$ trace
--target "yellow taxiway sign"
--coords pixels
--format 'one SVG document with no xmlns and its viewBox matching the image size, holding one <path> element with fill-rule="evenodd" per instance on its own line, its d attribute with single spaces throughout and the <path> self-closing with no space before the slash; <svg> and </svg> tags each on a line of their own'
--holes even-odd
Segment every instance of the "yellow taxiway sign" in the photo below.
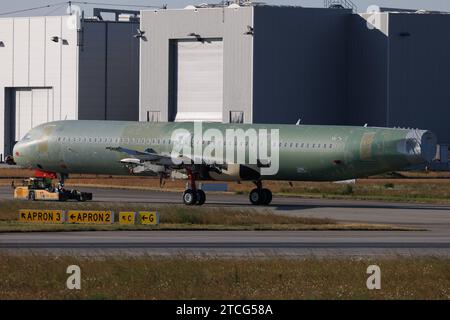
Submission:
<svg viewBox="0 0 450 320">
<path fill-rule="evenodd" d="M 120 212 L 119 215 L 119 224 L 127 225 L 131 225 L 135 224 L 136 220 L 136 213 L 134 212 Z"/>
<path fill-rule="evenodd" d="M 22 222 L 45 223 L 62 223 L 65 221 L 64 212 L 60 210 L 47 210 L 33 209 L 35 210 L 27 209 L 20 209 L 19 212 L 19 221 Z"/>
<path fill-rule="evenodd" d="M 88 224 L 110 224 L 114 223 L 114 215 L 112 211 L 85 211 L 71 210 L 67 212 L 67 220 L 69 223 Z"/>
<path fill-rule="evenodd" d="M 156 212 L 139 212 L 140 224 L 145 225 L 158 225 L 159 223 L 159 214 Z"/>
</svg>

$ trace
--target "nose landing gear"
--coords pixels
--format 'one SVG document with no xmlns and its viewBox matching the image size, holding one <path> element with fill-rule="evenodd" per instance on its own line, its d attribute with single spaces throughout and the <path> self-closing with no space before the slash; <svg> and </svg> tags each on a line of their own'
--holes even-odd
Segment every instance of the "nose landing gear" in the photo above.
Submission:
<svg viewBox="0 0 450 320">
<path fill-rule="evenodd" d="M 268 189 L 262 187 L 262 183 L 261 181 L 258 181 L 254 182 L 257 188 L 254 189 L 250 192 L 249 197 L 251 204 L 256 205 L 268 205 L 271 203 L 272 199 L 272 192 Z"/>
</svg>

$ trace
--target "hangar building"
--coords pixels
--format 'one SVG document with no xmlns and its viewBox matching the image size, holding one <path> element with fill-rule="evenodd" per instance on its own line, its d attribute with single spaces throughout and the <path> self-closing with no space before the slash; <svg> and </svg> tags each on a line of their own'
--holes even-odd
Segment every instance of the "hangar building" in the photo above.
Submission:
<svg viewBox="0 0 450 320">
<path fill-rule="evenodd" d="M 438 137 L 440 144 L 450 144 L 450 127 L 445 119 L 450 118 L 450 43 L 447 39 L 450 28 L 450 13 L 382 12 L 375 17 L 368 14 L 352 15 L 352 19 L 349 37 L 349 123 L 359 125 L 366 123 L 372 126 L 423 128 L 432 130 Z M 367 28 L 367 19 L 377 27 L 373 29 Z"/>
<path fill-rule="evenodd" d="M 303 124 L 359 125 L 422 128 L 433 130 L 441 143 L 450 144 L 450 128 L 442 118 L 450 116 L 450 42 L 445 41 L 450 25 L 450 14 L 392 10 L 371 14 L 355 14 L 349 9 L 344 9 L 233 5 L 225 8 L 217 7 L 197 8 L 193 6 L 178 10 L 141 10 L 141 29 L 146 35 L 141 39 L 140 88 L 140 121 L 184 121 L 195 120 L 254 123 L 295 123 L 300 119 Z M 376 16 L 375 22 L 370 29 L 367 23 Z"/>
<path fill-rule="evenodd" d="M 96 19 L 78 19 L 73 16 L 50 16 L 46 17 L 0 18 L 0 158 L 11 154 L 14 143 L 22 138 L 27 131 L 35 126 L 48 121 L 70 119 L 91 119 L 138 120 L 139 42 L 133 36 L 139 26 L 138 22 L 100 21 Z"/>
<path fill-rule="evenodd" d="M 300 117 L 305 123 L 328 124 L 345 122 L 345 115 L 342 111 L 347 105 L 347 85 L 346 81 L 347 67 L 347 32 L 351 10 L 315 8 L 261 6 L 232 6 L 224 8 L 196 8 L 192 6 L 178 10 L 157 10 L 141 11 L 141 28 L 146 34 L 141 40 L 140 121 L 189 121 L 194 120 L 253 123 L 296 123 Z"/>
</svg>

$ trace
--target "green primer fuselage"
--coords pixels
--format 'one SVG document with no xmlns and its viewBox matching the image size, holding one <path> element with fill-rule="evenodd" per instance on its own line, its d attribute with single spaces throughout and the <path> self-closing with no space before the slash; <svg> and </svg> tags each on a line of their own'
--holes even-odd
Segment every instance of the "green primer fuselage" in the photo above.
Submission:
<svg viewBox="0 0 450 320">
<path fill-rule="evenodd" d="M 219 130 L 224 136 L 227 129 L 257 130 L 266 129 L 269 134 L 273 130 L 279 129 L 279 171 L 274 175 L 260 177 L 264 180 L 311 181 L 336 181 L 350 179 L 403 169 L 410 165 L 429 161 L 435 147 L 435 137 L 431 132 L 416 130 L 361 127 L 335 126 L 236 124 L 202 123 L 203 131 L 212 128 Z M 172 133 L 178 128 L 194 133 L 194 123 L 159 123 L 108 121 L 55 121 L 54 122 L 41 125 L 31 130 L 14 148 L 14 158 L 18 165 L 46 171 L 66 174 L 75 173 L 83 173 L 117 175 L 129 175 L 130 171 L 120 161 L 125 158 L 131 158 L 128 154 L 107 149 L 120 147 L 144 152 L 150 149 L 159 154 L 170 154 L 173 148 Z M 248 166 L 258 170 L 257 165 L 251 164 Z"/>
</svg>

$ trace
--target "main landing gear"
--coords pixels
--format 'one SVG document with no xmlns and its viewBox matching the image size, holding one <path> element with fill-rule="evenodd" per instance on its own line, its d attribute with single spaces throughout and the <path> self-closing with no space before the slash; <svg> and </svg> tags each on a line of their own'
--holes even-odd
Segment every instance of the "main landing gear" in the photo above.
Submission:
<svg viewBox="0 0 450 320">
<path fill-rule="evenodd" d="M 196 188 L 196 178 L 194 173 L 188 172 L 189 183 L 189 187 L 184 191 L 182 199 L 184 204 L 189 206 L 196 205 L 200 206 L 204 204 L 206 200 L 206 195 L 204 191 Z M 262 181 L 255 181 L 256 188 L 251 191 L 249 197 L 251 204 L 256 205 L 269 205 L 272 200 L 272 192 L 268 189 L 262 187 Z"/>
<path fill-rule="evenodd" d="M 206 195 L 204 191 L 196 188 L 196 183 L 194 174 L 191 172 L 188 173 L 190 187 L 186 190 L 184 191 L 183 196 L 183 201 L 185 205 L 199 205 L 199 206 L 204 204 L 206 200 Z"/>
<path fill-rule="evenodd" d="M 262 183 L 261 181 L 257 181 L 255 182 L 256 188 L 251 191 L 249 195 L 249 199 L 252 205 L 268 205 L 271 203 L 272 199 L 272 192 L 268 189 L 262 187 Z"/>
</svg>

